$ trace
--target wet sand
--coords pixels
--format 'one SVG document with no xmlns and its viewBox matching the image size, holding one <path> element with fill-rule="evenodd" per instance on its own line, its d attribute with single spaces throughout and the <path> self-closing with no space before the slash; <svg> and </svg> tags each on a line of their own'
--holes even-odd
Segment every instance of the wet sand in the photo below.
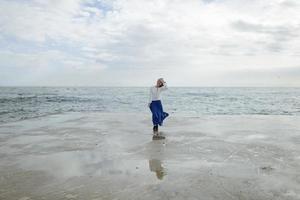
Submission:
<svg viewBox="0 0 300 200">
<path fill-rule="evenodd" d="M 166 138 L 165 140 L 152 140 L 152 129 L 150 116 L 130 113 L 117 114 L 107 113 L 68 113 L 70 114 L 55 115 L 0 125 L 0 200 L 38 200 L 77 199 L 83 200 L 122 199 L 134 200 L 139 199 L 147 200 L 164 199 L 198 199 L 209 200 L 213 199 L 228 200 L 236 199 L 251 200 L 285 199 L 289 200 L 300 199 L 300 116 L 204 116 L 199 118 L 176 115 L 170 116 L 160 130 Z"/>
</svg>

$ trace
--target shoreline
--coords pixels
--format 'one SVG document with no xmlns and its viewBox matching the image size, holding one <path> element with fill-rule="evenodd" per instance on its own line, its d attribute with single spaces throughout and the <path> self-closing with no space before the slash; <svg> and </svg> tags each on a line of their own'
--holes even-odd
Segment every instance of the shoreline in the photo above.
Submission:
<svg viewBox="0 0 300 200">
<path fill-rule="evenodd" d="M 24 121 L 37 119 L 38 120 L 49 117 L 56 116 L 78 115 L 94 114 L 113 115 L 139 115 L 142 117 L 149 118 L 150 122 L 151 120 L 151 112 L 147 110 L 148 108 L 143 112 L 139 111 L 138 113 L 136 112 L 129 112 L 109 111 L 111 112 L 103 111 L 71 111 L 54 113 L 46 114 L 39 116 L 30 117 L 22 119 L 18 119 L 14 121 L 6 121 L 0 122 L 0 126 L 2 125 L 18 123 Z M 172 111 L 170 112 L 166 111 L 171 114 L 169 115 L 172 117 L 193 118 L 197 118 L 218 117 L 229 117 L 227 118 L 236 117 L 241 117 L 258 118 L 266 116 L 267 117 L 283 117 L 300 118 L 300 115 L 296 114 L 207 114 L 193 113 L 195 114 L 187 113 L 180 113 Z"/>
</svg>

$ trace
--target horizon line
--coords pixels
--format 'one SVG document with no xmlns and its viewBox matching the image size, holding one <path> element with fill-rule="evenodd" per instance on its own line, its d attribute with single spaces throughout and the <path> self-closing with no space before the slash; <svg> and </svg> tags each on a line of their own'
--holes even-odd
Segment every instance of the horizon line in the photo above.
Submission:
<svg viewBox="0 0 300 200">
<path fill-rule="evenodd" d="M 99 85 L 91 86 L 77 85 L 79 86 L 74 85 L 70 86 L 66 85 L 55 86 L 51 85 L 42 85 L 38 86 L 32 85 L 26 85 L 22 86 L 18 85 L 10 85 L 4 86 L 6 85 L 0 85 L 0 88 L 5 88 L 5 87 L 9 88 L 16 87 L 26 87 L 30 88 L 37 87 L 43 88 L 41 87 L 55 87 L 59 88 L 68 87 L 72 88 L 79 87 L 88 87 L 92 88 L 93 87 L 118 88 L 122 87 L 123 88 L 138 88 L 151 87 L 151 85 L 147 86 L 103 86 Z M 178 87 L 183 88 L 190 88 L 194 87 L 201 88 L 300 88 L 300 86 L 177 86 L 179 85 L 170 86 L 168 85 L 169 88 L 174 88 Z"/>
</svg>

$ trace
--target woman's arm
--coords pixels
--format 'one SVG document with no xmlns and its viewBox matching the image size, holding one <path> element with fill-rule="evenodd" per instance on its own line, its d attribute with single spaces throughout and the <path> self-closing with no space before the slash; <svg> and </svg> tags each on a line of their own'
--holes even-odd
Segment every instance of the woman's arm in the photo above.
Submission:
<svg viewBox="0 0 300 200">
<path fill-rule="evenodd" d="M 160 88 L 161 91 L 167 90 L 168 89 L 167 84 L 166 82 L 163 82 L 163 86 L 161 87 Z"/>
</svg>

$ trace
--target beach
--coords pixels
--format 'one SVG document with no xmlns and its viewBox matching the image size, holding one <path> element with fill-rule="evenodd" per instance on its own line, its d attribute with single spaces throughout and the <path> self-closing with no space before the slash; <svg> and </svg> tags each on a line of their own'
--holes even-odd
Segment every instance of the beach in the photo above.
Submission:
<svg viewBox="0 0 300 200">
<path fill-rule="evenodd" d="M 123 113 L 79 112 L 73 112 L 35 118 L 0 124 L 0 200 L 32 200 L 85 199 L 89 200 L 116 199 L 152 199 L 202 199 L 207 200 L 218 199 L 227 200 L 237 199 L 254 200 L 280 199 L 295 200 L 300 198 L 300 116 L 276 115 L 207 115 L 192 117 L 187 115 L 173 114 L 168 117 L 160 131 L 167 138 L 163 140 L 152 140 L 152 127 L 150 114 Z"/>
</svg>

